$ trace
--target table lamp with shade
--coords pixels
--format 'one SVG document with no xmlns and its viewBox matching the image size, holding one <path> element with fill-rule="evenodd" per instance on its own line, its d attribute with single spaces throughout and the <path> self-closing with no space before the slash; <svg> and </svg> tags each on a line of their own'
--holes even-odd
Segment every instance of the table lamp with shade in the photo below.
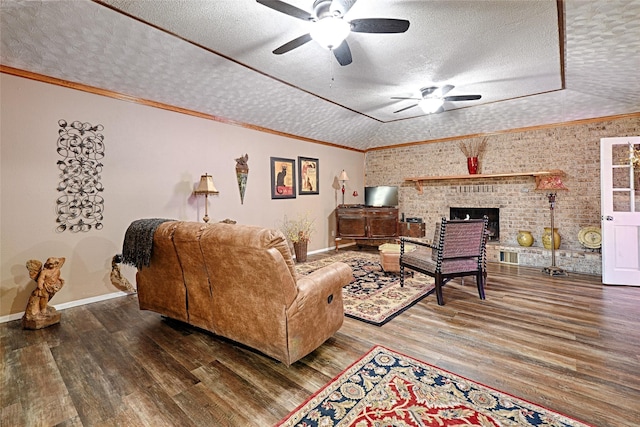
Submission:
<svg viewBox="0 0 640 427">
<path fill-rule="evenodd" d="M 342 198 L 342 205 L 346 204 L 345 203 L 345 182 L 349 180 L 349 178 L 345 170 L 342 170 L 342 171 L 338 179 L 339 180 L 341 184 Z"/>
<path fill-rule="evenodd" d="M 205 174 L 201 176 L 200 181 L 194 193 L 197 194 L 204 194 L 205 198 L 205 215 L 202 220 L 207 224 L 209 220 L 208 211 L 208 195 L 213 194 L 219 194 L 219 192 L 216 188 L 213 182 L 212 176 L 205 173 Z"/>
</svg>

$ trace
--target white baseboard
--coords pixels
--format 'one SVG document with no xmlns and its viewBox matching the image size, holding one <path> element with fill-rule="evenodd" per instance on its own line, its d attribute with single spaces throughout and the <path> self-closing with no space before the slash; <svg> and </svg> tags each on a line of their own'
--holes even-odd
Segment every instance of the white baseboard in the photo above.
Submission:
<svg viewBox="0 0 640 427">
<path fill-rule="evenodd" d="M 125 292 L 120 291 L 112 293 L 89 298 L 59 304 L 55 305 L 51 305 L 57 310 L 64 310 L 70 308 L 84 305 L 111 299 L 127 295 L 129 295 Z M 0 316 L 0 323 L 3 323 L 11 321 L 21 319 L 25 313 L 21 312 L 3 316 Z"/>
<path fill-rule="evenodd" d="M 326 252 L 333 251 L 337 248 L 333 247 L 328 247 L 326 248 L 325 248 L 313 251 L 309 251 L 308 254 L 309 255 L 317 254 Z M 351 246 L 355 246 L 357 244 L 354 242 L 346 244 L 342 245 L 339 245 L 339 248 L 342 248 Z M 295 254 L 292 254 L 294 257 L 295 259 Z"/>
</svg>

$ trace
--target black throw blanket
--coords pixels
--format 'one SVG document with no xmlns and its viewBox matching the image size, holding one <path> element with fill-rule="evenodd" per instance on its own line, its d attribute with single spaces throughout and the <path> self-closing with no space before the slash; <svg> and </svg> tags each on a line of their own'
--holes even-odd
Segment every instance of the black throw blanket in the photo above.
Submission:
<svg viewBox="0 0 640 427">
<path fill-rule="evenodd" d="M 143 219 L 133 221 L 128 228 L 125 234 L 122 253 L 122 263 L 134 266 L 139 270 L 144 266 L 149 266 L 153 247 L 153 240 L 154 234 L 158 226 L 163 223 L 169 221 L 175 221 L 170 219 L 153 218 Z"/>
</svg>

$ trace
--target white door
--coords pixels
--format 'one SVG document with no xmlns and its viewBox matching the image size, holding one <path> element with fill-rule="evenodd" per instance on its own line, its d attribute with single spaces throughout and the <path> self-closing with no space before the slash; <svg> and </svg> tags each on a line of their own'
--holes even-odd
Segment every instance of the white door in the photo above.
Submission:
<svg viewBox="0 0 640 427">
<path fill-rule="evenodd" d="M 640 137 L 601 138 L 601 177 L 602 247 L 602 279 L 604 284 L 615 285 L 631 285 L 640 286 L 640 165 L 634 167 L 630 160 L 635 148 L 640 154 Z"/>
</svg>

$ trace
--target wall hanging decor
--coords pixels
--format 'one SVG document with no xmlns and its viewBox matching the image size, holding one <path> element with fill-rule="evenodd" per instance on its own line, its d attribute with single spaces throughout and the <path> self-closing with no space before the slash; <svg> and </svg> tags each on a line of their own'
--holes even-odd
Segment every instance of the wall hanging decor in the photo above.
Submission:
<svg viewBox="0 0 640 427">
<path fill-rule="evenodd" d="M 299 190 L 299 195 L 319 194 L 319 160 L 314 158 L 298 157 Z"/>
<path fill-rule="evenodd" d="M 271 198 L 275 199 L 296 198 L 295 162 L 295 160 L 275 157 L 271 157 Z"/>
<path fill-rule="evenodd" d="M 76 121 L 69 123 L 64 120 L 58 120 L 60 128 L 58 131 L 57 152 L 63 158 L 57 162 L 60 172 L 60 182 L 57 189 L 61 194 L 56 201 L 57 225 L 56 231 L 61 232 L 68 230 L 75 232 L 86 232 L 92 229 L 100 230 L 103 226 L 104 199 L 100 194 L 104 189 L 100 179 L 103 165 L 100 161 L 104 156 L 104 136 L 99 132 L 103 130 L 103 125 L 93 125 Z"/>
<path fill-rule="evenodd" d="M 235 159 L 236 163 L 236 173 L 238 185 L 240 193 L 241 200 L 241 204 L 243 204 L 244 198 L 248 177 L 249 168 L 248 165 L 248 153 L 239 158 Z"/>
</svg>

